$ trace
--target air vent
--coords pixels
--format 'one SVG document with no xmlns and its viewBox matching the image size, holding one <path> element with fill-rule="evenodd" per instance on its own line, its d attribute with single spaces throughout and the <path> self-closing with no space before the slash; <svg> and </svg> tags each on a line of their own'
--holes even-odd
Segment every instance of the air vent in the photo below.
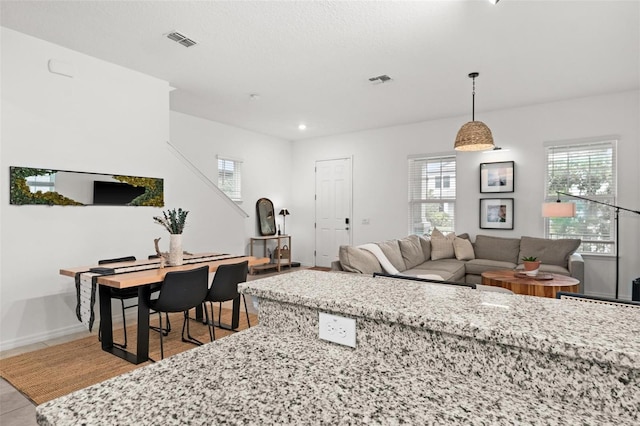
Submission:
<svg viewBox="0 0 640 426">
<path fill-rule="evenodd" d="M 378 76 L 369 78 L 369 81 L 373 83 L 374 84 L 384 83 L 393 80 L 387 75 L 382 75 Z"/>
<path fill-rule="evenodd" d="M 166 35 L 168 36 L 166 37 L 186 47 L 190 47 L 197 44 L 197 42 L 193 40 L 178 32 L 172 32 Z"/>
</svg>

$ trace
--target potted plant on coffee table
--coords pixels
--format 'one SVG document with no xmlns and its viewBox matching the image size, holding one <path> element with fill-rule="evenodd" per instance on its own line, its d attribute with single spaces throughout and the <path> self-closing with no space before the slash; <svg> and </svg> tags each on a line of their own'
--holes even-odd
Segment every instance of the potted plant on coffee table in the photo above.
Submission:
<svg viewBox="0 0 640 426">
<path fill-rule="evenodd" d="M 522 257 L 525 273 L 536 271 L 539 269 L 541 263 L 542 262 L 537 260 L 537 257 L 533 256 L 530 256 L 526 257 Z M 535 273 L 531 273 L 530 275 L 535 275 Z"/>
</svg>

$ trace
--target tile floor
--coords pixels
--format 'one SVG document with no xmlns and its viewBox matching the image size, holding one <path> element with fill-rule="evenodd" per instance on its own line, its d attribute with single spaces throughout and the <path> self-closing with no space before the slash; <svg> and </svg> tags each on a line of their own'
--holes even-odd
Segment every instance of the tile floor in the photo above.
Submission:
<svg viewBox="0 0 640 426">
<path fill-rule="evenodd" d="M 0 379 L 0 425 L 5 426 L 31 426 L 36 425 L 35 405 L 7 382 L 4 379 Z M 0 352 L 0 359 L 2 359 L 59 344 L 97 334 L 86 331 L 84 332 L 76 333 L 62 337 L 9 350 Z"/>
<path fill-rule="evenodd" d="M 0 378 L 0 425 L 5 426 L 36 426 L 35 405 L 5 380 Z M 91 333 L 87 331 L 66 336 L 5 351 L 0 352 L 0 359 L 2 359 L 51 346 L 86 337 L 93 334 L 97 336 L 97 332 Z M 273 273 L 264 273 L 248 276 L 249 281 L 279 274 L 275 272 Z M 248 297 L 247 302 L 249 312 L 254 312 L 252 304 Z M 305 268 L 293 268 L 292 271 L 300 270 Z M 280 273 L 286 273 L 290 270 L 286 270 Z M 244 311 L 244 306 L 240 308 Z"/>
</svg>

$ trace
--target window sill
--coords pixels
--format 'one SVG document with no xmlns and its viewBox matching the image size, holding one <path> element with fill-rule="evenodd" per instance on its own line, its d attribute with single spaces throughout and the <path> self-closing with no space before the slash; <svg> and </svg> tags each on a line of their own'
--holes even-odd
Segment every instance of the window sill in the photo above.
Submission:
<svg viewBox="0 0 640 426">
<path fill-rule="evenodd" d="M 588 253 L 577 253 L 580 254 L 584 258 L 605 259 L 615 259 L 617 255 L 613 254 L 608 254 Z"/>
</svg>

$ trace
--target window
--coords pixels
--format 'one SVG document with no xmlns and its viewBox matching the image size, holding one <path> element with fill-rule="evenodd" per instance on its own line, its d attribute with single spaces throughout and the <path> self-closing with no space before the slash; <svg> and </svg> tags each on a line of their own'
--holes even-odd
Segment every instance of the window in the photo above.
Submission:
<svg viewBox="0 0 640 426">
<path fill-rule="evenodd" d="M 546 190 L 545 197 L 547 202 L 557 200 L 557 191 L 615 205 L 616 189 L 616 140 L 575 143 L 550 143 L 546 145 Z M 576 203 L 576 217 L 562 218 L 545 218 L 545 237 L 550 238 L 579 238 L 583 241 L 577 251 L 581 253 L 610 254 L 615 253 L 614 209 L 600 204 L 565 196 L 559 196 L 562 201 Z"/>
<path fill-rule="evenodd" d="M 429 157 L 423 156 L 409 158 L 409 234 L 430 235 L 435 227 L 444 232 L 453 232 L 455 223 L 456 173 L 456 158 L 454 154 L 445 156 Z"/>
<path fill-rule="evenodd" d="M 236 202 L 242 202 L 241 191 L 241 171 L 242 161 L 218 156 L 218 187 L 231 199 Z"/>
<path fill-rule="evenodd" d="M 450 176 L 446 175 L 448 176 L 436 176 L 435 179 L 435 186 L 437 189 L 444 188 L 450 188 Z"/>
</svg>

